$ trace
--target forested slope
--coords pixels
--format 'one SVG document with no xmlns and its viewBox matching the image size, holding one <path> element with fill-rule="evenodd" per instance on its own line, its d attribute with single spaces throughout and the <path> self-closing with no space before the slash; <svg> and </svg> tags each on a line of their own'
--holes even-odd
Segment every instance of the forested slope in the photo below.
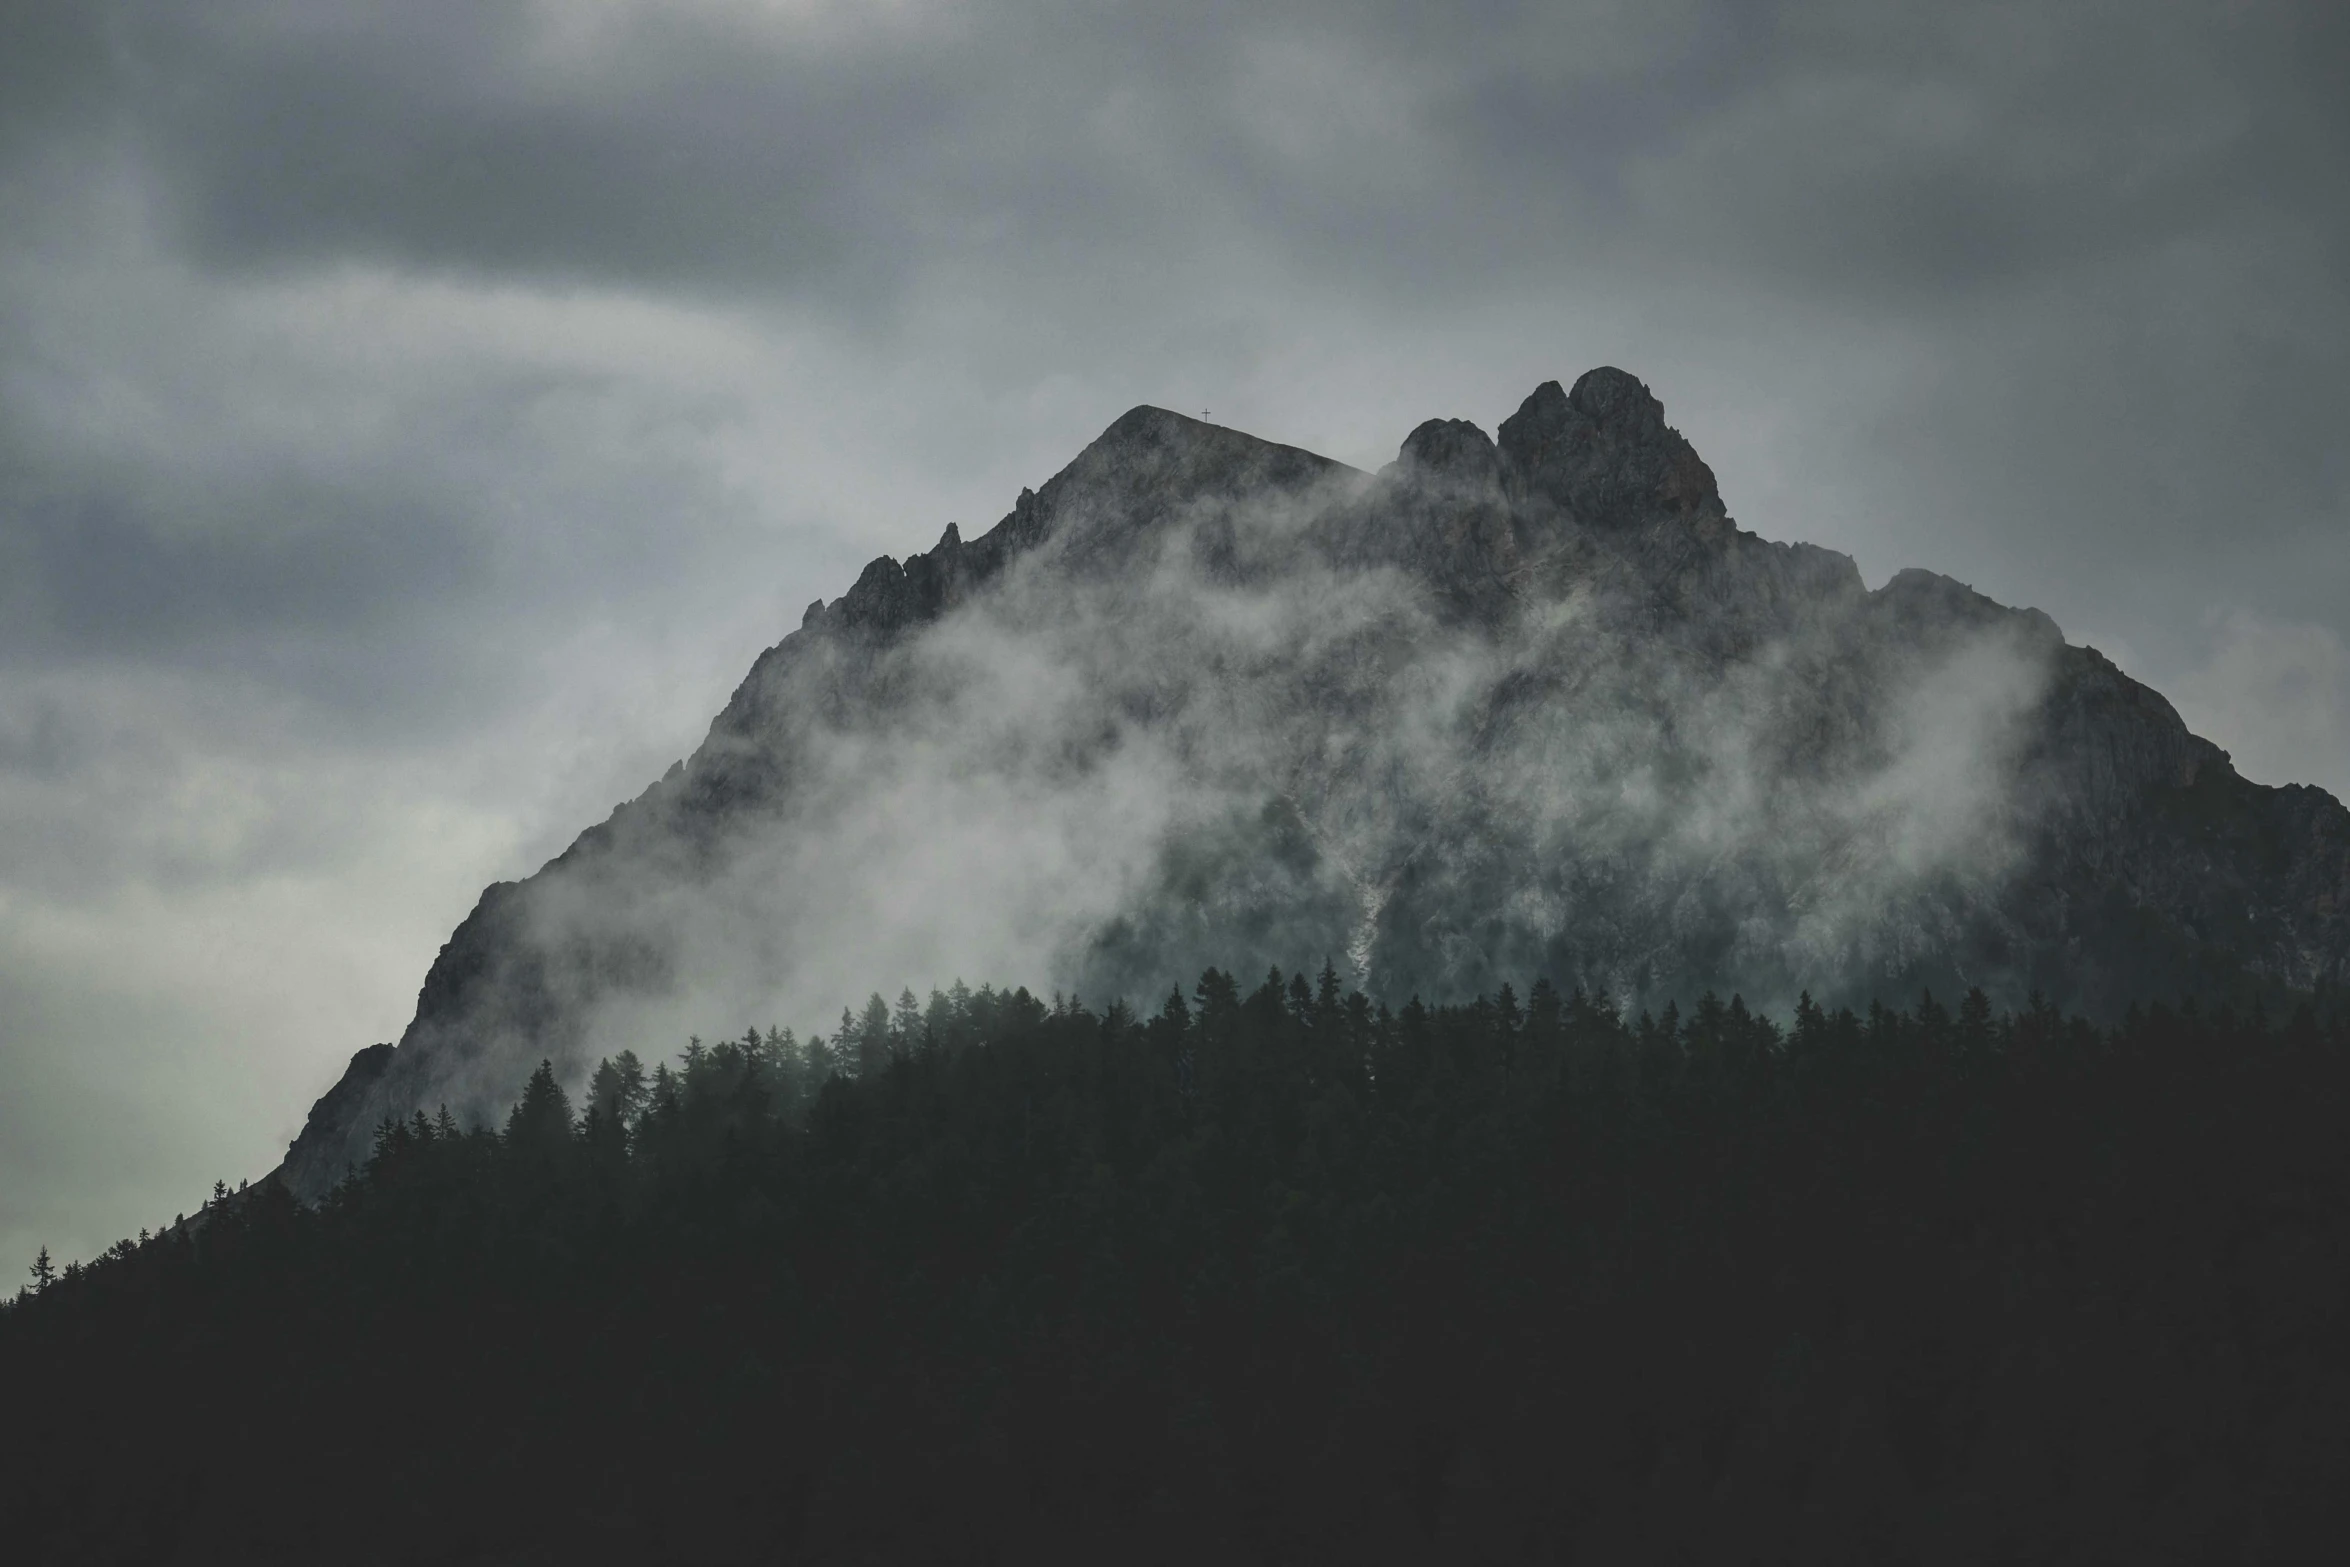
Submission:
<svg viewBox="0 0 2350 1567">
<path fill-rule="evenodd" d="M 752 1034 L 645 1073 L 632 1056 L 606 1063 L 579 1108 L 542 1072 L 498 1130 L 423 1117 L 379 1128 L 373 1157 L 311 1210 L 270 1182 L 58 1279 L 0 1314 L 0 1531 L 18 1561 L 183 1561 L 2281 1561 L 2350 1523 L 2348 1026 L 2315 1005 L 2286 1020 L 2147 1007 L 2114 1028 L 1984 1002 L 1761 1019 L 1736 1001 L 1624 1022 L 1604 999 L 1550 990 L 1388 1013 L 1325 973 L 1243 986 L 1215 970 L 1148 1019 L 986 990 L 873 1006 L 827 1041 Z"/>
</svg>

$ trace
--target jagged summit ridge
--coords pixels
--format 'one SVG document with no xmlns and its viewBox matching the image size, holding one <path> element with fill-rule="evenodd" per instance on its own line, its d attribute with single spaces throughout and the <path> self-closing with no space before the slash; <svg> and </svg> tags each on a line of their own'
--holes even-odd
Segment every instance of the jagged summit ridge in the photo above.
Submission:
<svg viewBox="0 0 2350 1567">
<path fill-rule="evenodd" d="M 1621 370 L 1603 366 L 1581 376 L 1567 393 L 1555 381 L 1543 383 L 1499 429 L 1497 444 L 1521 487 L 1521 496 L 1555 505 L 1586 525 L 1624 527 L 1659 513 L 1728 522 L 1713 474 L 1687 441 L 1665 422 L 1663 407 L 1646 385 Z"/>
<path fill-rule="evenodd" d="M 875 990 L 969 975 L 1146 999 L 1214 964 L 1347 960 L 1375 993 L 1461 995 L 1531 972 L 1649 1006 L 1711 986 L 1765 1006 L 1968 986 L 2108 1009 L 2150 988 L 2277 989 L 2342 979 L 2350 956 L 2350 827 L 2322 792 L 2250 786 L 2161 699 L 2029 612 L 1918 570 L 1869 592 L 1848 556 L 1739 530 L 1707 466 L 1637 377 L 1606 367 L 1537 388 L 1491 437 L 1466 420 L 1428 420 L 1377 475 L 1152 406 L 1133 409 L 975 539 L 949 525 L 929 551 L 879 560 L 757 659 L 695 753 L 526 881 L 491 887 L 434 962 L 398 1048 L 363 1051 L 290 1150 L 285 1173 L 306 1194 L 333 1180 L 380 1116 L 448 1102 L 463 1115 L 505 1104 L 541 1056 L 576 1074 L 599 1052 L 750 1023 L 813 1021 Z"/>
</svg>

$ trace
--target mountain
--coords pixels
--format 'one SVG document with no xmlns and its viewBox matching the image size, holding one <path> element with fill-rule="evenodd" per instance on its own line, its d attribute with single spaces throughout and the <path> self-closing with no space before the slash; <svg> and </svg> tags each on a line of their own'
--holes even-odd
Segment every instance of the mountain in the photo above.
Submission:
<svg viewBox="0 0 2350 1567">
<path fill-rule="evenodd" d="M 380 1117 L 445 1104 L 464 1118 L 503 1108 L 542 1057 L 575 1078 L 600 1054 L 705 1029 L 825 1015 L 867 993 L 974 972 L 1145 1003 L 1210 966 L 1269 951 L 1337 965 L 1377 996 L 1463 997 L 1530 973 L 1646 1008 L 1716 989 L 1771 1008 L 1973 988 L 2111 1015 L 2139 996 L 2267 997 L 2350 979 L 2350 813 L 2319 789 L 2252 785 L 2161 698 L 2035 611 L 2006 608 L 1945 577 L 1910 569 L 1871 592 L 1848 557 L 1738 530 L 1708 468 L 1636 377 L 1605 367 L 1535 391 L 1493 437 L 1461 420 L 1428 421 L 1377 475 L 1148 406 L 1130 411 L 982 537 L 870 564 L 853 587 L 760 657 L 694 754 L 528 879 L 489 887 L 433 963 L 403 1039 L 363 1050 L 313 1110 L 282 1171 L 297 1194 L 317 1195 L 363 1154 Z"/>
</svg>

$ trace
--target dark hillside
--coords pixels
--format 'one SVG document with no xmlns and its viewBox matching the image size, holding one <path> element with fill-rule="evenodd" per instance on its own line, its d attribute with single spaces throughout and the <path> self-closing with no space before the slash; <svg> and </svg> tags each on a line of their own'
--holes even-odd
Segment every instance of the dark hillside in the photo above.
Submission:
<svg viewBox="0 0 2350 1567">
<path fill-rule="evenodd" d="M 1388 1012 L 1325 973 L 1243 987 L 1215 970 L 1148 1019 L 989 991 L 872 1004 L 827 1041 L 752 1034 L 645 1074 L 631 1056 L 603 1065 L 578 1109 L 543 1071 L 494 1133 L 424 1116 L 379 1126 L 372 1159 L 312 1211 L 271 1183 L 69 1274 L 0 1313 L 0 1535 L 21 1562 L 1109 1561 L 2278 1562 L 2350 1527 L 2350 1027 L 2307 1006 L 2288 1020 L 2151 1007 L 2107 1029 L 2036 1006 L 1996 1017 L 1985 998 L 1767 1022 L 1736 999 L 1623 1023 L 1603 1000 L 1551 990 Z"/>
</svg>

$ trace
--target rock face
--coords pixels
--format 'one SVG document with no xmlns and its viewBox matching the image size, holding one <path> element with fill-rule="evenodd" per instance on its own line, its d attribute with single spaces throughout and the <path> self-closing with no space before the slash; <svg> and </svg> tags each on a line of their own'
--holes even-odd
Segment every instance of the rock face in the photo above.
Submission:
<svg viewBox="0 0 2350 1567">
<path fill-rule="evenodd" d="M 2041 616 L 1914 569 L 1869 592 L 1848 557 L 1739 531 L 1709 470 L 1638 379 L 1610 367 L 1538 388 L 1497 433 L 1434 419 L 1377 476 L 1151 407 L 1134 409 L 981 537 L 881 561 L 757 660 L 695 754 L 525 882 L 492 886 L 433 963 L 399 1047 L 364 1050 L 314 1110 L 284 1169 L 305 1196 L 332 1184 L 386 1112 L 496 1113 L 542 1056 L 573 1074 L 623 1044 L 666 1053 L 685 1033 L 826 1016 L 871 990 L 987 977 L 1147 1002 L 1209 965 L 1337 963 L 1377 995 L 1463 995 L 1539 974 L 1650 1007 L 1712 987 L 1778 1009 L 1804 989 L 1830 1003 L 1982 987 L 2107 1013 L 2141 996 L 2278 994 L 2350 978 L 2350 814 L 2321 790 L 2249 784 L 2163 700 Z"/>
</svg>

